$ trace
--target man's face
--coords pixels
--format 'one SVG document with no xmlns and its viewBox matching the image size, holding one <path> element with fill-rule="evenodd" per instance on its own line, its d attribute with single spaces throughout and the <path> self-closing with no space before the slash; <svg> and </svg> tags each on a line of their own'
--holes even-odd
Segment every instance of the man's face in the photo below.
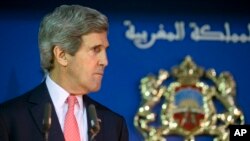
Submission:
<svg viewBox="0 0 250 141">
<path fill-rule="evenodd" d="M 90 92 L 94 92 L 99 90 L 101 86 L 102 78 L 104 74 L 104 70 L 107 65 L 108 65 L 108 61 L 106 51 L 109 45 L 107 37 L 107 32 L 102 32 L 100 33 L 91 33 L 82 36 L 82 44 L 81 44 L 79 49 L 74 56 L 67 54 L 68 62 L 66 74 L 67 76 L 67 80 L 69 80 L 69 85 L 71 85 L 71 87 L 76 93 L 80 92 L 85 94 Z"/>
</svg>

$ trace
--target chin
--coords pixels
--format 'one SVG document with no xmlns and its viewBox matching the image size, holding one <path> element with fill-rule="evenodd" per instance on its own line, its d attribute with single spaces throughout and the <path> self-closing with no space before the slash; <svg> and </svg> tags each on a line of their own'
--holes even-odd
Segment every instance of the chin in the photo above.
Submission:
<svg viewBox="0 0 250 141">
<path fill-rule="evenodd" d="M 98 86 L 91 89 L 92 92 L 96 92 L 100 90 L 100 88 L 102 87 Z"/>
</svg>

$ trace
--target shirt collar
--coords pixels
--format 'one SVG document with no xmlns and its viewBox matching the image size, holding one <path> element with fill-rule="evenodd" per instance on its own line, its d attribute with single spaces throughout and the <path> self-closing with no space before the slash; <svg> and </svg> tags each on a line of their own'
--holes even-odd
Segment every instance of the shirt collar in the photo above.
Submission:
<svg viewBox="0 0 250 141">
<path fill-rule="evenodd" d="M 70 94 L 63 88 L 54 81 L 51 79 L 49 75 L 46 76 L 46 80 L 45 82 L 48 88 L 49 93 L 55 107 L 59 108 L 63 108 L 64 105 L 66 100 Z M 83 102 L 82 97 L 82 96 L 80 95 L 76 96 L 77 99 L 81 110 L 83 107 Z"/>
</svg>

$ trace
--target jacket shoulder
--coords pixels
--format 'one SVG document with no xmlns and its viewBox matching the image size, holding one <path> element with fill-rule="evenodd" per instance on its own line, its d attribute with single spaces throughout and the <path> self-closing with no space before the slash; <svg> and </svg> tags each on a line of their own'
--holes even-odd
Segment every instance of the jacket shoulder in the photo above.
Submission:
<svg viewBox="0 0 250 141">
<path fill-rule="evenodd" d="M 0 107 L 2 110 L 5 109 L 14 109 L 16 110 L 23 107 L 29 100 L 32 95 L 39 95 L 41 92 L 46 91 L 46 85 L 43 83 L 40 84 L 28 91 L 18 96 L 8 100 L 1 103 L 0 102 Z"/>
</svg>

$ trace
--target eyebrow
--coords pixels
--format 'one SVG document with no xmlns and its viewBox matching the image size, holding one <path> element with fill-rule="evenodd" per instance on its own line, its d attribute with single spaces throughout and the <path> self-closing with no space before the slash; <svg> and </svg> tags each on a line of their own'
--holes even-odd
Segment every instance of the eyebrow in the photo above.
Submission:
<svg viewBox="0 0 250 141">
<path fill-rule="evenodd" d="M 99 47 L 103 47 L 107 49 L 111 46 L 107 45 L 109 46 L 104 46 L 100 44 L 98 44 L 91 47 L 92 48 Z"/>
</svg>

